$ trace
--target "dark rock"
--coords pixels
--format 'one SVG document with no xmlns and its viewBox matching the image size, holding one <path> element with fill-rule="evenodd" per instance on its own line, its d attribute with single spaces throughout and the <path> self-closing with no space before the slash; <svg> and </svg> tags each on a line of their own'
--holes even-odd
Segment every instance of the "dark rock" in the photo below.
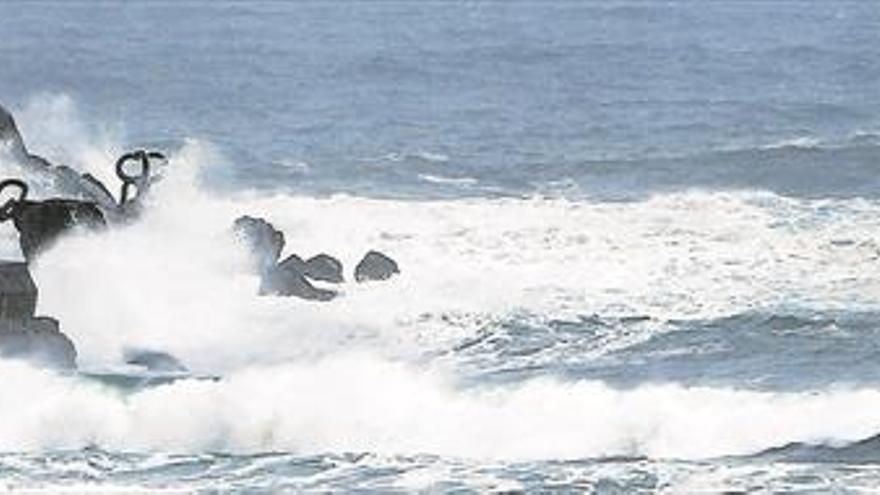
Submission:
<svg viewBox="0 0 880 495">
<path fill-rule="evenodd" d="M 110 220 L 124 220 L 133 216 L 134 207 L 123 209 L 117 203 L 114 197 L 103 183 L 90 174 L 80 174 L 71 168 L 63 165 L 55 166 L 43 157 L 33 154 L 28 151 L 12 116 L 7 110 L 0 106 L 0 151 L 6 150 L 16 162 L 28 166 L 29 170 L 47 178 L 54 186 L 54 193 L 59 195 L 96 203 Z"/>
<path fill-rule="evenodd" d="M 333 283 L 341 283 L 344 281 L 343 272 L 343 266 L 341 262 L 333 257 L 322 253 L 311 258 L 305 262 L 303 274 L 311 279 Z"/>
<path fill-rule="evenodd" d="M 336 297 L 337 293 L 333 291 L 314 287 L 303 274 L 296 269 L 293 261 L 284 266 L 280 265 L 264 274 L 262 278 L 258 294 L 263 295 L 293 296 L 308 300 L 325 301 L 329 301 Z"/>
<path fill-rule="evenodd" d="M 0 319 L 25 319 L 34 317 L 38 292 L 36 286 L 28 271 L 27 264 L 22 262 L 0 262 Z"/>
<path fill-rule="evenodd" d="M 124 359 L 126 363 L 130 365 L 141 366 L 152 372 L 175 373 L 184 373 L 189 371 L 176 357 L 164 352 L 144 349 L 127 349 L 124 353 Z"/>
<path fill-rule="evenodd" d="M 14 120 L 11 114 L 0 104 L 0 148 L 5 149 L 15 160 L 22 161 L 27 158 L 28 154 Z"/>
<path fill-rule="evenodd" d="M 89 201 L 95 202 L 104 212 L 114 212 L 118 207 L 116 200 L 105 185 L 91 174 L 80 174 L 71 168 L 63 165 L 51 169 L 57 191 L 64 196 L 69 196 Z"/>
<path fill-rule="evenodd" d="M 29 165 L 36 169 L 44 169 L 51 168 L 51 164 L 45 159 L 39 156 L 29 153 L 26 147 L 12 115 L 0 104 L 0 150 L 4 150 L 16 161 L 22 164 Z"/>
<path fill-rule="evenodd" d="M 256 218 L 248 216 L 242 216 L 235 220 L 233 227 L 233 231 L 239 239 L 243 242 L 252 254 L 256 267 L 262 275 L 273 271 L 284 247 L 285 242 L 283 233 L 275 229 L 273 225 L 261 218 Z"/>
<path fill-rule="evenodd" d="M 60 331 L 58 321 L 51 318 L 34 316 L 37 301 L 38 291 L 25 263 L 19 262 L 0 262 L 0 357 L 30 360 L 42 365 L 58 368 L 76 368 L 76 351 L 71 341 Z"/>
<path fill-rule="evenodd" d="M 332 283 L 340 283 L 344 281 L 343 272 L 343 266 L 341 262 L 331 256 L 322 253 L 313 257 L 306 261 L 302 260 L 298 255 L 292 254 L 280 263 L 278 267 L 284 269 L 292 269 L 309 278 L 309 279 Z"/>
<path fill-rule="evenodd" d="M 291 254 L 277 265 L 277 268 L 282 269 L 286 269 L 298 271 L 299 273 L 303 273 L 306 265 L 305 261 L 300 257 L 296 254 Z"/>
<path fill-rule="evenodd" d="M 60 235 L 75 227 L 83 227 L 93 230 L 100 230 L 107 226 L 101 210 L 93 203 L 73 200 L 55 199 L 42 201 L 32 201 L 26 200 L 18 203 L 13 219 L 16 228 L 19 232 L 22 252 L 27 260 L 31 260 L 42 251 L 49 248 Z"/>
<path fill-rule="evenodd" d="M 23 359 L 46 367 L 66 369 L 75 369 L 77 354 L 74 345 L 67 336 L 60 332 L 58 320 L 47 317 L 38 317 L 21 320 L 0 319 L 0 357 L 11 359 Z"/>
<path fill-rule="evenodd" d="M 357 265 L 355 269 L 355 281 L 360 282 L 375 280 L 385 280 L 400 272 L 399 268 L 396 262 L 385 254 L 371 250 L 365 256 Z"/>
</svg>

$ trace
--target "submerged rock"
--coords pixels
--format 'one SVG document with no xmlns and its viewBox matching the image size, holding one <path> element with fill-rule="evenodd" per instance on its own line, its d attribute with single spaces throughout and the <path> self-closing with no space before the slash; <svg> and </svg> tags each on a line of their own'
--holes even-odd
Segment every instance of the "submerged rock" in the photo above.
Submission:
<svg viewBox="0 0 880 495">
<path fill-rule="evenodd" d="M 235 220 L 233 226 L 233 232 L 248 248 L 253 258 L 255 266 L 262 275 L 274 270 L 285 244 L 284 234 L 276 229 L 272 224 L 261 218 L 252 217 L 245 215 Z"/>
<path fill-rule="evenodd" d="M 293 261 L 284 266 L 280 265 L 274 268 L 263 275 L 259 291 L 259 295 L 294 296 L 309 300 L 324 301 L 329 301 L 336 297 L 337 293 L 334 291 L 318 288 L 312 285 L 306 277 L 299 271 L 295 267 Z"/>
<path fill-rule="evenodd" d="M 185 373 L 189 371 L 176 357 L 164 352 L 158 350 L 136 349 L 126 349 L 124 353 L 124 359 L 126 364 L 144 367 L 151 372 L 174 373 Z"/>
<path fill-rule="evenodd" d="M 0 262 L 0 357 L 7 358 L 25 359 L 44 366 L 68 369 L 75 368 L 77 355 L 74 345 L 67 336 L 60 332 L 58 321 L 52 318 L 34 316 L 36 306 L 38 291 L 31 277 L 26 264 L 21 262 Z"/>
<path fill-rule="evenodd" d="M 94 203 L 73 200 L 55 199 L 41 201 L 21 201 L 16 205 L 13 220 L 16 228 L 19 232 L 20 236 L 19 240 L 22 252 L 26 259 L 30 261 L 41 252 L 48 248 L 64 233 L 75 227 L 82 227 L 92 230 L 100 230 L 107 226 L 103 213 Z"/>
<path fill-rule="evenodd" d="M 399 268 L 396 262 L 385 254 L 371 249 L 357 265 L 355 269 L 355 280 L 358 282 L 377 280 L 385 280 L 400 272 Z"/>
</svg>

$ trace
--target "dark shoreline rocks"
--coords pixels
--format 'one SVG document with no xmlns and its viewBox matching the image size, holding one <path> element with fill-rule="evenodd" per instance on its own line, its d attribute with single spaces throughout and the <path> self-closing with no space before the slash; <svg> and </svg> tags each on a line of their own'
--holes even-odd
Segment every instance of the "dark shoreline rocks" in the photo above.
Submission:
<svg viewBox="0 0 880 495">
<path fill-rule="evenodd" d="M 233 231 L 236 236 L 246 247 L 253 257 L 255 266 L 261 274 L 269 273 L 275 267 L 285 244 L 285 238 L 283 233 L 274 228 L 272 224 L 263 219 L 245 215 L 236 219 L 233 224 Z"/>
<path fill-rule="evenodd" d="M 58 321 L 50 317 L 34 317 L 29 319 L 17 320 L 0 319 L 0 357 L 11 359 L 22 359 L 41 366 L 59 369 L 75 369 L 77 354 L 73 342 L 64 334 L 60 330 Z"/>
<path fill-rule="evenodd" d="M 370 250 L 357 265 L 355 269 L 355 280 L 358 282 L 387 280 L 396 274 L 400 273 L 399 267 L 395 261 L 386 255 L 378 251 Z"/>
<path fill-rule="evenodd" d="M 53 318 L 35 315 L 38 290 L 28 270 L 27 264 L 22 262 L 0 262 L 0 357 L 25 360 L 47 367 L 63 369 L 75 369 L 77 355 L 75 347 L 71 340 L 60 331 L 58 321 Z"/>
<path fill-rule="evenodd" d="M 293 269 L 312 280 L 333 283 L 344 283 L 343 267 L 342 263 L 337 259 L 327 254 L 322 253 L 304 261 L 302 258 L 295 254 L 289 256 L 279 264 L 279 267 Z"/>
<path fill-rule="evenodd" d="M 139 201 L 130 201 L 131 204 L 119 204 L 106 185 L 89 173 L 81 174 L 67 165 L 54 165 L 46 159 L 29 151 L 10 112 L 0 105 L 0 152 L 4 151 L 16 162 L 30 172 L 46 179 L 52 183 L 54 194 L 94 204 L 103 214 L 107 220 L 115 222 L 124 222 L 136 217 L 139 212 Z M 152 154 L 162 156 L 157 153 Z"/>
<path fill-rule="evenodd" d="M 280 266 L 263 275 L 259 290 L 259 295 L 294 296 L 307 300 L 324 301 L 328 301 L 333 299 L 337 296 L 337 292 L 330 290 L 317 288 L 300 272 L 290 267 L 284 268 Z"/>
<path fill-rule="evenodd" d="M 337 259 L 325 253 L 321 253 L 306 260 L 296 254 L 292 254 L 283 260 L 278 262 L 285 245 L 285 236 L 269 222 L 263 219 L 245 215 L 238 218 L 233 222 L 232 230 L 237 237 L 247 248 L 253 259 L 255 267 L 261 277 L 259 295 L 294 296 L 307 300 L 326 301 L 332 300 L 339 294 L 335 291 L 316 287 L 311 281 L 339 284 L 345 281 L 343 264 Z M 357 282 L 385 280 L 401 272 L 397 263 L 388 256 L 372 249 L 364 257 L 355 268 L 354 277 Z"/>
<path fill-rule="evenodd" d="M 107 225 L 102 211 L 93 203 L 73 200 L 55 199 L 41 201 L 21 201 L 15 208 L 15 213 L 13 219 L 14 224 L 19 233 L 19 242 L 23 254 L 28 261 L 32 261 L 39 253 L 51 247 L 60 236 L 74 228 L 79 227 L 95 231 L 103 230 Z"/>
</svg>

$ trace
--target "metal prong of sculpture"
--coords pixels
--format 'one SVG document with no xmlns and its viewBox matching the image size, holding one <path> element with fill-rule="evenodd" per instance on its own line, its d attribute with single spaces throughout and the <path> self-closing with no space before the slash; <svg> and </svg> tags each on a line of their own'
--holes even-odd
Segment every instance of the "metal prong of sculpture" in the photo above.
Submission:
<svg viewBox="0 0 880 495">
<path fill-rule="evenodd" d="M 0 195 L 5 189 L 15 188 L 20 191 L 17 197 L 9 198 L 0 208 L 0 221 L 12 220 L 20 235 L 19 240 L 23 256 L 29 261 L 33 260 L 40 252 L 48 248 L 62 234 L 77 226 L 93 230 L 99 230 L 107 227 L 104 215 L 95 203 L 82 201 L 56 198 L 40 201 L 32 201 L 27 199 L 29 189 L 26 183 L 17 179 L 8 179 L 0 182 Z"/>
<path fill-rule="evenodd" d="M 138 150 L 123 155 L 118 159 L 115 165 L 116 176 L 123 182 L 121 189 L 119 203 L 119 207 L 124 210 L 128 208 L 135 208 L 135 202 L 143 196 L 148 191 L 153 179 L 151 175 L 151 162 L 154 160 L 166 160 L 165 154 L 154 151 Z M 126 163 L 133 162 L 139 163 L 140 167 L 140 173 L 136 175 L 130 174 L 126 169 Z M 132 189 L 136 191 L 136 195 L 132 195 Z"/>
<path fill-rule="evenodd" d="M 31 153 L 27 148 L 11 113 L 0 104 L 0 155 L 10 157 L 14 161 L 39 177 L 46 177 L 52 181 L 54 193 L 63 196 L 96 203 L 110 222 L 125 222 L 136 216 L 141 210 L 142 199 L 152 183 L 157 180 L 156 168 L 153 162 L 160 160 L 167 161 L 165 155 L 156 151 L 138 150 L 127 153 L 116 161 L 116 174 L 123 183 L 119 202 L 103 183 L 89 173 L 81 173 L 65 165 L 54 165 L 44 158 Z M 134 175 L 127 172 L 124 167 L 130 160 L 140 164 L 140 174 Z"/>
</svg>

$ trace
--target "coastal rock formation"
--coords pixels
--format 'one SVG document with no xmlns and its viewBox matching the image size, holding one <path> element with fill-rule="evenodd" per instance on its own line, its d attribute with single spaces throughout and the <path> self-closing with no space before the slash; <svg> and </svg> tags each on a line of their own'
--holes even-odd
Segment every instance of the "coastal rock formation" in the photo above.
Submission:
<svg viewBox="0 0 880 495">
<path fill-rule="evenodd" d="M 338 294 L 334 291 L 323 289 L 314 286 L 307 277 L 317 280 L 334 282 L 342 280 L 342 264 L 328 255 L 319 255 L 305 261 L 294 253 L 278 264 L 278 260 L 285 244 L 284 234 L 276 229 L 272 224 L 261 218 L 242 216 L 234 221 L 233 231 L 249 250 L 254 263 L 254 267 L 261 277 L 259 295 L 293 296 L 308 300 L 325 301 L 331 300 Z"/>
<path fill-rule="evenodd" d="M 52 186 L 53 194 L 94 203 L 99 207 L 107 220 L 114 221 L 125 221 L 135 216 L 138 212 L 137 203 L 128 204 L 120 204 L 104 184 L 89 173 L 81 174 L 68 166 L 62 165 L 55 166 L 43 157 L 33 154 L 28 150 L 11 114 L 0 104 L 0 157 L 6 156 L 26 168 L 29 172 L 43 179 Z M 120 158 L 140 157 L 143 152 L 149 164 L 150 159 L 165 158 L 161 153 L 138 151 L 124 155 Z M 144 184 L 148 184 L 156 178 L 151 176 L 147 164 L 138 193 L 139 197 Z"/>
<path fill-rule="evenodd" d="M 279 267 L 295 270 L 311 280 L 333 283 L 342 283 L 344 280 L 342 263 L 332 256 L 322 253 L 311 258 L 305 261 L 296 254 L 291 255 L 279 264 Z"/>
<path fill-rule="evenodd" d="M 13 222 L 20 235 L 19 240 L 22 252 L 27 260 L 32 260 L 41 252 L 47 249 L 64 233 L 75 227 L 82 227 L 92 230 L 100 230 L 106 227 L 106 222 L 101 211 L 94 203 L 73 200 L 55 199 L 41 201 L 21 201 L 14 207 Z"/>
<path fill-rule="evenodd" d="M 0 150 L 4 151 L 10 155 L 10 157 L 17 161 L 23 161 L 27 159 L 28 154 L 16 124 L 11 114 L 0 104 Z"/>
<path fill-rule="evenodd" d="M 379 280 L 385 280 L 400 272 L 399 268 L 396 262 L 385 254 L 371 249 L 357 265 L 355 269 L 355 281 L 360 282 Z"/>
<path fill-rule="evenodd" d="M 48 367 L 67 369 L 75 368 L 77 355 L 74 345 L 67 336 L 60 332 L 58 320 L 47 317 L 35 317 L 35 311 L 38 291 L 25 263 L 17 262 L 0 262 L 0 357 L 6 358 L 23 359 Z"/>
<path fill-rule="evenodd" d="M 325 301 L 329 301 L 336 297 L 337 293 L 334 291 L 318 288 L 312 285 L 306 277 L 293 266 L 293 264 L 289 264 L 285 266 L 279 265 L 263 275 L 259 291 L 259 295 L 295 296 L 306 300 Z"/>
<path fill-rule="evenodd" d="M 233 226 L 233 231 L 239 240 L 245 244 L 252 256 L 255 267 L 262 275 L 274 270 L 285 244 L 284 234 L 274 228 L 272 224 L 261 218 L 250 217 L 246 215 L 235 219 Z"/>
<path fill-rule="evenodd" d="M 261 277 L 259 295 L 294 296 L 309 300 L 326 301 L 333 299 L 338 295 L 336 291 L 316 287 L 311 281 L 317 281 L 337 284 L 344 282 L 343 265 L 339 260 L 323 252 L 304 261 L 298 254 L 292 254 L 279 263 L 278 260 L 285 244 L 284 234 L 276 229 L 272 224 L 261 218 L 242 216 L 235 220 L 232 231 L 244 242 L 253 257 L 255 268 Z M 357 266 L 354 275 L 358 282 L 377 280 L 385 280 L 400 272 L 397 263 L 385 254 L 370 250 Z"/>
</svg>

